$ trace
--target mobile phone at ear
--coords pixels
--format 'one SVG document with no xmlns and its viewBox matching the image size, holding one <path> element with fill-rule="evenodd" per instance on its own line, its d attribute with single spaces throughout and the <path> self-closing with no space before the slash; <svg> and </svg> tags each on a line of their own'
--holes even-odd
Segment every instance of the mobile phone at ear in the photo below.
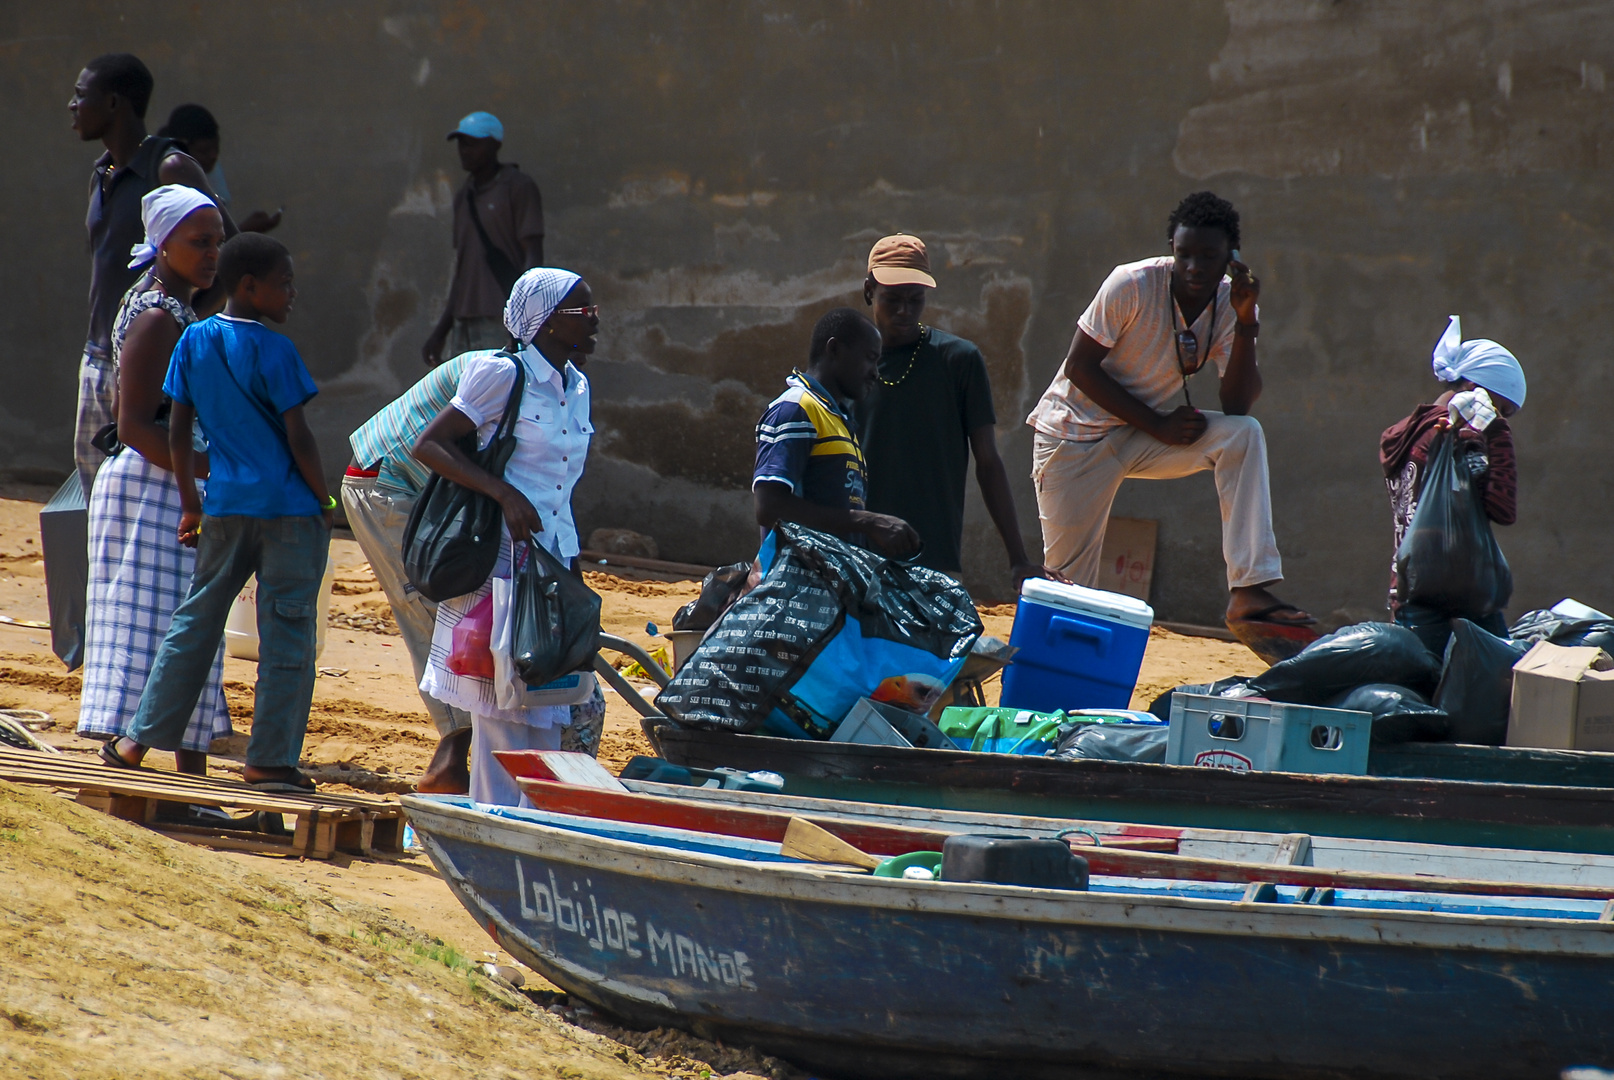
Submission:
<svg viewBox="0 0 1614 1080">
<path fill-rule="evenodd" d="M 1241 255 L 1239 249 L 1232 249 L 1231 254 L 1232 261 L 1241 262 Z"/>
</svg>

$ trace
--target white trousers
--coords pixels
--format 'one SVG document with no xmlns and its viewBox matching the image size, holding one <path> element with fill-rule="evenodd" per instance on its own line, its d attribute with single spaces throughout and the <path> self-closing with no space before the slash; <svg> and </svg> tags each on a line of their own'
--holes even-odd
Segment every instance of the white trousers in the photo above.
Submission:
<svg viewBox="0 0 1614 1080">
<path fill-rule="evenodd" d="M 1206 411 L 1207 431 L 1197 442 L 1184 446 L 1168 445 L 1131 426 L 1117 428 L 1095 442 L 1075 442 L 1037 433 L 1034 440 L 1033 471 L 1043 538 L 1045 564 L 1084 586 L 1097 587 L 1102 547 L 1113 500 L 1124 479 L 1173 479 L 1213 470 L 1219 499 L 1227 577 L 1230 589 L 1281 580 L 1282 567 L 1273 532 L 1267 456 L 1263 430 L 1254 418 Z"/>
<path fill-rule="evenodd" d="M 553 707 L 556 714 L 552 726 L 540 728 L 524 723 L 507 721 L 479 715 L 473 716 L 470 758 L 470 778 L 469 797 L 477 802 L 509 806 L 531 807 L 515 781 L 494 756 L 495 750 L 560 750 L 562 732 L 570 711 L 566 706 Z"/>
</svg>

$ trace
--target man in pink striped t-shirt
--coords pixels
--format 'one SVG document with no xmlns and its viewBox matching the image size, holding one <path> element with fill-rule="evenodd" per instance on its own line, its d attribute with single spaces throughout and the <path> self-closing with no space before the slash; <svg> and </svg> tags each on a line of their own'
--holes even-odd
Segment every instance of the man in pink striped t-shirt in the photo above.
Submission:
<svg viewBox="0 0 1614 1080">
<path fill-rule="evenodd" d="M 1299 626 L 1317 621 L 1268 591 L 1283 577 L 1273 533 L 1266 448 L 1260 424 L 1247 414 L 1263 390 L 1256 354 L 1259 283 L 1235 256 L 1239 243 L 1239 216 L 1231 204 L 1207 191 L 1185 197 L 1168 220 L 1171 255 L 1116 267 L 1083 315 L 1065 363 L 1026 421 L 1036 430 L 1033 465 L 1047 566 L 1086 586 L 1097 585 L 1101 550 L 1111 505 L 1123 479 L 1169 479 L 1214 470 L 1220 503 L 1230 598 L 1227 619 Z M 1220 375 L 1220 412 L 1196 410 L 1190 399 L 1187 378 L 1211 361 Z M 1170 406 L 1180 392 L 1184 403 Z"/>
</svg>

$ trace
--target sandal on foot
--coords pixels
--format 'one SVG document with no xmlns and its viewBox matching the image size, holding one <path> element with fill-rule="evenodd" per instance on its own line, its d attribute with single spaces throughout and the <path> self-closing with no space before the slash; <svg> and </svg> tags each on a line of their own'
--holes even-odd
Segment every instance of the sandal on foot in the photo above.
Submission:
<svg viewBox="0 0 1614 1080">
<path fill-rule="evenodd" d="M 1237 619 L 1228 618 L 1226 622 L 1253 623 L 1263 623 L 1274 626 L 1287 627 L 1304 627 L 1316 625 L 1318 620 L 1292 604 L 1280 603 L 1257 610 Z M 1273 619 L 1269 617 L 1282 612 L 1291 612 L 1305 617 L 1301 619 Z"/>
<path fill-rule="evenodd" d="M 119 754 L 116 748 L 119 737 L 115 736 L 102 743 L 97 753 L 105 765 L 124 770 L 144 770 L 142 765 L 130 763 Z"/>
<path fill-rule="evenodd" d="M 261 779 L 257 781 L 248 781 L 249 786 L 262 793 L 313 794 L 318 788 L 313 780 L 296 769 L 290 769 L 288 776 Z"/>
</svg>

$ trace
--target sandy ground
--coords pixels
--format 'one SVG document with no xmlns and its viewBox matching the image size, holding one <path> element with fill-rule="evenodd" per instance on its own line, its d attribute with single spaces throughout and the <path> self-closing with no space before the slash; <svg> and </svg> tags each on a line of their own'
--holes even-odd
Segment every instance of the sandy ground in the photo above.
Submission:
<svg viewBox="0 0 1614 1080">
<path fill-rule="evenodd" d="M 137 1076 L 516 1075 L 590 1077 L 791 1073 L 787 1066 L 679 1036 L 622 1032 L 557 1003 L 553 1008 L 611 1038 L 580 1029 L 466 969 L 486 959 L 507 963 L 422 857 L 311 861 L 210 851 L 182 846 L 56 799 L 0 786 L 0 954 L 18 959 L 0 966 L 0 1062 L 27 1075 Z M 436 744 L 388 605 L 355 542 L 332 543 L 336 583 L 305 748 L 305 764 L 324 785 L 387 793 L 409 792 Z M 48 631 L 0 623 L 0 708 L 42 710 L 54 721 L 40 736 L 70 752 L 89 754 L 95 745 L 74 735 L 80 680 L 50 653 Z M 39 504 L 49 491 L 11 488 L 0 502 L 0 615 L 26 621 L 48 620 L 38 529 Z M 1263 668 L 1242 645 L 1154 630 L 1133 704 L 1140 709 L 1166 688 Z M 602 595 L 604 629 L 650 648 L 663 644 L 646 625 L 669 629 L 674 611 L 698 594 L 698 584 L 589 573 L 588 582 Z M 250 726 L 254 663 L 226 659 L 226 690 L 237 734 L 214 743 L 214 771 L 238 775 Z M 633 709 L 610 691 L 601 759 L 614 770 L 647 747 Z M 1014 609 L 1008 605 L 981 610 L 988 632 L 1008 638 Z M 547 984 L 530 972 L 527 988 L 545 1005 Z M 153 754 L 151 765 L 170 768 L 168 754 Z"/>
</svg>

